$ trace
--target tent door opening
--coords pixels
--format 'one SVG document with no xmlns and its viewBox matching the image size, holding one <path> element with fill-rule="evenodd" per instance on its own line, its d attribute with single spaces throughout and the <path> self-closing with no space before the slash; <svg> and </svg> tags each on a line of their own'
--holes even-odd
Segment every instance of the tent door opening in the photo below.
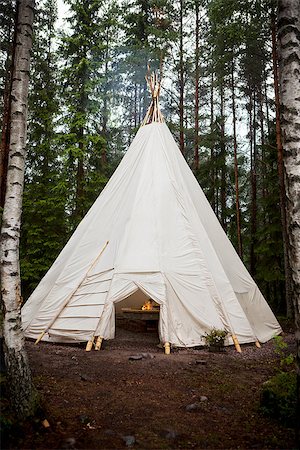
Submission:
<svg viewBox="0 0 300 450">
<path fill-rule="evenodd" d="M 159 304 L 156 302 L 148 295 L 138 288 L 136 291 L 120 302 L 116 303 L 115 307 L 116 309 L 116 321 L 117 327 L 133 331 L 141 332 L 152 331 L 158 332 L 158 327 L 160 308 Z"/>
</svg>

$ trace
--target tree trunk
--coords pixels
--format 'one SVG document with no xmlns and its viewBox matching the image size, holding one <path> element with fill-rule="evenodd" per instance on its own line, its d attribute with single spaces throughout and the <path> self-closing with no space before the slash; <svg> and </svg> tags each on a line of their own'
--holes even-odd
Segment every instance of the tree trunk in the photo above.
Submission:
<svg viewBox="0 0 300 450">
<path fill-rule="evenodd" d="M 179 108 L 180 130 L 180 149 L 183 155 L 185 154 L 184 131 L 184 73 L 183 50 L 183 0 L 180 0 L 180 32 L 179 65 Z"/>
<path fill-rule="evenodd" d="M 11 104 L 11 122 L 9 156 L 7 174 L 7 184 L 1 234 L 1 290 L 4 314 L 3 326 L 5 359 L 9 383 L 8 384 L 12 405 L 18 417 L 23 418 L 33 413 L 35 397 L 30 370 L 24 346 L 24 338 L 21 327 L 21 316 L 20 309 L 22 300 L 20 290 L 19 245 L 24 177 L 26 151 L 25 150 L 27 130 L 27 116 L 30 52 L 32 44 L 32 32 L 34 0 L 21 0 L 17 2 L 19 10 L 16 34 L 16 44 L 12 81 Z"/>
<path fill-rule="evenodd" d="M 197 171 L 199 164 L 199 77 L 200 77 L 199 58 L 200 53 L 199 46 L 199 2 L 200 1 L 196 0 L 195 7 L 196 24 L 195 33 L 196 37 L 195 50 L 195 131 L 194 154 L 194 170 Z"/>
<path fill-rule="evenodd" d="M 10 113 L 11 115 L 10 106 L 10 100 L 12 85 L 12 72 L 14 64 L 14 60 L 16 45 L 16 29 L 18 21 L 19 9 L 19 5 L 17 2 L 16 6 L 15 19 L 15 28 L 13 38 L 13 45 L 8 47 L 5 68 L 6 70 L 4 94 L 3 99 L 3 114 L 2 127 L 0 147 L 0 207 L 3 208 L 4 207 L 6 188 L 6 180 L 7 171 L 9 148 L 10 126 Z M 9 35 L 8 38 L 9 41 Z"/>
<path fill-rule="evenodd" d="M 227 232 L 226 211 L 226 205 L 227 201 L 226 190 L 226 156 L 225 133 L 225 128 L 224 105 L 224 87 L 225 86 L 221 85 L 221 103 L 220 108 L 221 106 L 220 117 L 221 122 L 220 139 L 220 145 L 221 167 L 221 184 L 220 188 L 221 200 L 221 221 L 223 229 Z"/>
<path fill-rule="evenodd" d="M 270 136 L 270 123 L 269 108 L 267 90 L 267 76 L 265 66 L 264 69 L 264 77 L 263 75 L 264 81 L 264 96 L 266 112 L 266 117 L 268 133 L 268 136 Z"/>
<path fill-rule="evenodd" d="M 300 0 L 278 0 L 278 45 L 279 67 L 280 104 L 283 152 L 283 158 L 286 177 L 286 203 L 288 234 L 288 255 L 291 272 L 291 282 L 296 329 L 295 333 L 297 349 L 296 361 L 297 369 L 297 411 L 296 424 L 298 444 L 300 444 L 299 424 L 300 420 L 300 199 L 300 132 L 300 42 L 299 38 L 300 34 Z"/>
<path fill-rule="evenodd" d="M 237 229 L 238 251 L 239 255 L 242 260 L 243 258 L 242 244 L 241 229 L 241 214 L 239 196 L 239 188 L 238 169 L 237 148 L 236 125 L 236 115 L 235 94 L 234 71 L 234 65 L 232 62 L 231 73 L 231 79 L 232 101 L 233 125 L 233 134 L 234 156 L 234 168 L 235 180 L 236 214 Z"/>
<path fill-rule="evenodd" d="M 252 122 L 250 128 L 251 138 L 252 142 L 251 149 L 251 232 L 250 255 L 250 271 L 252 276 L 255 276 L 256 272 L 256 258 L 255 251 L 256 243 L 257 221 L 257 162 L 257 153 L 256 130 L 256 100 L 255 91 L 253 91 L 253 104 L 251 100 L 250 110 L 253 105 L 253 111 Z"/>
<path fill-rule="evenodd" d="M 211 205 L 216 215 L 217 214 L 216 207 L 216 195 L 215 191 L 216 181 L 216 174 L 214 149 L 215 145 L 214 130 L 214 74 L 212 70 L 211 75 L 210 108 L 210 133 L 211 137 L 210 148 L 210 175 L 212 186 Z"/>
<path fill-rule="evenodd" d="M 283 242 L 284 265 L 285 279 L 285 296 L 287 317 L 293 317 L 293 309 L 291 295 L 291 272 L 288 259 L 288 238 L 287 227 L 286 206 L 286 202 L 284 180 L 283 150 L 282 145 L 281 135 L 280 112 L 279 86 L 278 83 L 278 63 L 276 39 L 276 30 L 275 15 L 273 14 L 271 19 L 272 37 L 272 51 L 273 69 L 276 115 L 276 134 L 277 154 L 279 182 L 280 205 L 281 219 L 281 223 Z"/>
<path fill-rule="evenodd" d="M 137 88 L 137 84 L 135 81 L 134 88 L 134 106 L 133 110 L 134 118 L 134 128 L 136 129 L 138 121 L 137 114 L 137 103 L 138 97 Z"/>
<path fill-rule="evenodd" d="M 105 64 L 105 78 L 103 98 L 103 121 L 102 134 L 105 141 L 105 143 L 103 147 L 102 146 L 101 157 L 101 161 L 102 167 L 103 169 L 106 165 L 107 161 L 107 151 L 108 135 L 107 131 L 108 115 L 108 71 L 109 49 L 109 36 L 107 32 L 106 41 Z"/>
</svg>

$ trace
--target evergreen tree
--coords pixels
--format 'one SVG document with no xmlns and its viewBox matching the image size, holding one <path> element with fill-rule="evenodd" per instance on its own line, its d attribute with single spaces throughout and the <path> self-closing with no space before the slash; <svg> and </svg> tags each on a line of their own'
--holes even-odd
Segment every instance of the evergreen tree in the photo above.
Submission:
<svg viewBox="0 0 300 450">
<path fill-rule="evenodd" d="M 82 218 L 91 203 L 87 195 L 89 173 L 87 169 L 91 158 L 92 164 L 97 170 L 103 166 L 103 155 L 106 141 L 99 129 L 99 119 L 98 112 L 101 108 L 101 100 L 97 95 L 97 88 L 101 81 L 101 72 L 105 58 L 105 47 L 102 34 L 102 25 L 100 13 L 105 3 L 101 0 L 84 3 L 78 0 L 68 0 L 71 14 L 68 19 L 69 31 L 63 34 L 60 50 L 65 62 L 62 72 L 62 94 L 64 114 L 62 118 L 63 131 L 62 140 L 65 150 L 65 154 L 68 159 L 67 166 L 67 178 L 69 186 L 69 196 L 67 208 L 70 213 L 70 225 L 73 229 Z M 108 178 L 104 177 L 102 181 L 106 182 Z M 99 186 L 99 192 L 103 186 Z"/>
<path fill-rule="evenodd" d="M 28 150 L 26 167 L 23 208 L 23 220 L 21 244 L 21 269 L 24 295 L 26 298 L 51 265 L 66 241 L 66 216 L 65 212 L 66 192 L 67 187 L 63 178 L 62 157 L 57 136 L 56 123 L 59 111 L 58 92 L 58 79 L 57 75 L 58 65 L 57 58 L 54 52 L 55 21 L 57 17 L 55 0 L 43 0 L 36 12 L 36 25 L 34 29 L 32 72 L 29 101 L 29 117 Z"/>
</svg>

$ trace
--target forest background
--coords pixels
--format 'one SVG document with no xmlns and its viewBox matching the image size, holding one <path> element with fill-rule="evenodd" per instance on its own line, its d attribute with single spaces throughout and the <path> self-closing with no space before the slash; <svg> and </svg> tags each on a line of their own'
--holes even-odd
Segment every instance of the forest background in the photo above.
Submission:
<svg viewBox="0 0 300 450">
<path fill-rule="evenodd" d="M 57 20 L 57 5 L 55 0 L 38 0 L 35 20 L 30 82 L 29 121 L 20 257 L 23 298 L 27 298 L 53 262 L 80 221 L 106 184 L 133 138 L 145 114 L 149 101 L 145 77 L 148 63 L 154 69 L 163 66 L 161 105 L 165 118 L 182 152 L 204 191 L 221 224 L 276 314 L 291 314 L 286 297 L 282 216 L 280 199 L 283 195 L 283 186 L 280 182 L 280 159 L 276 142 L 276 61 L 275 1 L 226 0 L 178 0 L 89 1 L 66 0 L 67 14 L 65 21 Z M 1 45 L 0 50 L 0 116 L 5 115 L 5 98 L 9 82 L 7 76 L 11 62 L 11 46 L 14 27 L 14 2 L 2 0 L 0 12 Z"/>
</svg>

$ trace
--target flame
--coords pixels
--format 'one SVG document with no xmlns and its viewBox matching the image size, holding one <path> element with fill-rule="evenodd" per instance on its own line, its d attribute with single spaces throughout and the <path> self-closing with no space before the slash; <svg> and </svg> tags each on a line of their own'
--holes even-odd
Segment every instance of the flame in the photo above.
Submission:
<svg viewBox="0 0 300 450">
<path fill-rule="evenodd" d="M 142 310 L 152 310 L 154 309 L 153 300 L 150 299 L 144 303 L 142 307 Z"/>
</svg>

